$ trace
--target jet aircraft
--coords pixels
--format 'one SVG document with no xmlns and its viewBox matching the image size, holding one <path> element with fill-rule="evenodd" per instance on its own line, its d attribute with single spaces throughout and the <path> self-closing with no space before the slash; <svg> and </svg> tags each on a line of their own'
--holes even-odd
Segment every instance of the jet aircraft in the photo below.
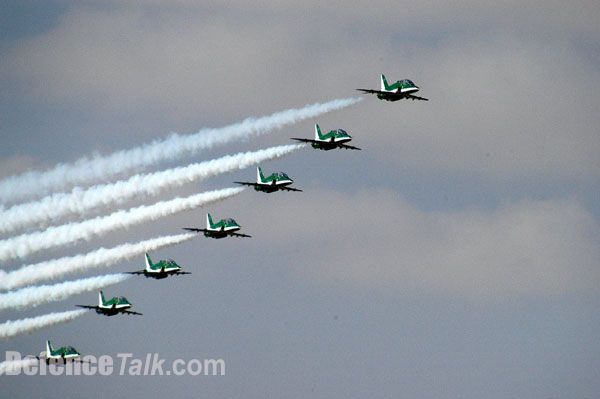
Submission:
<svg viewBox="0 0 600 399">
<path fill-rule="evenodd" d="M 184 228 L 182 229 L 197 232 L 203 232 L 206 237 L 214 238 L 217 239 L 224 238 L 228 236 L 239 237 L 252 237 L 249 235 L 237 233 L 241 227 L 234 219 L 222 219 L 216 223 L 213 223 L 211 215 L 207 212 L 207 225 L 206 229 L 194 228 Z"/>
<path fill-rule="evenodd" d="M 82 355 L 74 348 L 70 346 L 62 347 L 55 349 L 53 349 L 51 344 L 49 340 L 46 343 L 46 352 L 44 357 L 46 364 L 49 364 L 51 359 L 57 361 L 62 359 L 64 365 L 68 360 L 77 361 Z M 36 356 L 37 360 L 41 360 L 40 357 Z"/>
<path fill-rule="evenodd" d="M 85 305 L 75 305 L 82 308 L 95 309 L 96 313 L 101 314 L 107 316 L 111 316 L 115 315 L 119 313 L 135 315 L 141 315 L 143 314 L 133 311 L 129 310 L 133 305 L 124 297 L 114 297 L 106 301 L 104 297 L 103 291 L 99 291 L 98 304 L 97 306 Z"/>
<path fill-rule="evenodd" d="M 327 151 L 338 148 L 357 150 L 361 150 L 360 148 L 344 144 L 352 140 L 352 138 L 346 131 L 339 129 L 332 130 L 323 135 L 318 124 L 315 124 L 315 139 L 291 138 L 301 142 L 310 143 L 313 148 Z"/>
<path fill-rule="evenodd" d="M 235 182 L 235 183 L 249 186 L 253 186 L 255 190 L 267 193 L 271 193 L 280 190 L 301 192 L 302 190 L 290 187 L 289 186 L 294 182 L 287 174 L 283 172 L 279 172 L 273 173 L 267 177 L 264 177 L 261 167 L 257 167 L 257 179 L 256 183 L 250 182 Z"/>
<path fill-rule="evenodd" d="M 176 275 L 191 274 L 191 272 L 183 271 L 181 267 L 175 261 L 171 259 L 165 260 L 161 260 L 155 263 L 152 262 L 148 254 L 149 253 L 145 253 L 145 269 L 126 273 L 129 274 L 143 275 L 148 278 L 162 279 L 167 277 L 171 275 Z"/>
<path fill-rule="evenodd" d="M 389 86 L 384 75 L 382 73 L 381 78 L 381 90 L 363 89 L 358 89 L 356 90 L 371 94 L 376 94 L 379 99 L 389 101 L 397 101 L 402 99 L 406 99 L 428 101 L 428 99 L 411 94 L 419 91 L 419 87 L 415 85 L 410 79 L 404 79 L 396 82 Z"/>
</svg>

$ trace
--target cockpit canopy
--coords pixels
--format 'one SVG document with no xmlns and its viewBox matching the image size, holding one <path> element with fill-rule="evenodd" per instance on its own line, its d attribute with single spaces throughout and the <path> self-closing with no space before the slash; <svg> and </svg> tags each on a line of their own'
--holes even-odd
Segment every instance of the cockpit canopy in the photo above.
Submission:
<svg viewBox="0 0 600 399">
<path fill-rule="evenodd" d="M 237 222 L 232 218 L 227 218 L 229 219 L 225 219 L 225 224 L 228 225 L 237 225 Z"/>
<path fill-rule="evenodd" d="M 66 354 L 78 354 L 77 350 L 71 346 L 66 346 L 68 347 L 63 347 L 63 352 Z"/>
<path fill-rule="evenodd" d="M 402 87 L 416 87 L 416 86 L 411 80 L 407 79 L 402 79 L 404 80 L 400 80 L 399 82 Z"/>
<path fill-rule="evenodd" d="M 289 176 L 286 173 L 282 172 L 277 172 L 276 174 L 277 178 L 282 179 L 290 180 Z"/>
<path fill-rule="evenodd" d="M 345 130 L 341 129 L 337 129 L 336 132 L 336 136 L 350 137 L 350 136 Z"/>
</svg>

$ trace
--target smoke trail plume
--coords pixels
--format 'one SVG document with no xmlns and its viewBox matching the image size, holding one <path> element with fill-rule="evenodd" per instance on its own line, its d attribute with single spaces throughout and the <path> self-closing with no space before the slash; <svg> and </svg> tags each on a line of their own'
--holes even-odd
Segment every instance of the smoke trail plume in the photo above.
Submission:
<svg viewBox="0 0 600 399">
<path fill-rule="evenodd" d="M 131 275 L 125 274 L 112 274 L 64 282 L 52 285 L 33 286 L 10 292 L 0 294 L 0 310 L 13 309 L 22 309 L 34 307 L 55 301 L 63 300 L 71 296 L 85 292 L 100 289 L 106 286 L 116 284 L 125 280 L 131 277 Z"/>
<path fill-rule="evenodd" d="M 146 167 L 166 160 L 170 160 L 237 139 L 266 133 L 308 118 L 311 118 L 358 103 L 362 98 L 347 98 L 334 100 L 324 103 L 315 103 L 301 108 L 285 110 L 268 116 L 257 118 L 248 118 L 241 122 L 220 128 L 203 129 L 194 134 L 186 135 L 173 134 L 167 138 L 127 150 L 121 150 L 105 156 L 99 155 L 84 157 L 73 163 L 60 164 L 47 171 L 31 171 L 20 175 L 12 176 L 0 181 L 0 202 L 5 203 L 25 198 L 35 197 L 76 185 L 105 180 L 110 177 Z"/>
<path fill-rule="evenodd" d="M 0 289 L 6 291 L 47 280 L 60 278 L 65 275 L 100 267 L 110 267 L 119 261 L 129 259 L 163 247 L 180 243 L 196 237 L 196 233 L 186 233 L 184 234 L 160 237 L 135 243 L 127 243 L 109 249 L 103 248 L 84 254 L 54 259 L 21 267 L 20 269 L 10 272 L 0 270 Z"/>
<path fill-rule="evenodd" d="M 219 201 L 238 194 L 243 191 L 243 188 L 228 188 L 198 194 L 183 198 L 176 198 L 172 200 L 159 202 L 148 206 L 143 206 L 115 212 L 107 216 L 98 217 L 80 222 L 51 227 L 45 230 L 19 236 L 0 241 L 0 261 L 9 259 L 22 258 L 41 250 L 64 245 L 81 240 L 88 240 L 113 230 L 127 227 L 144 222 L 155 220 L 159 218 Z"/>
<path fill-rule="evenodd" d="M 20 370 L 20 369 L 29 367 L 38 364 L 39 360 L 35 358 L 26 358 L 21 360 L 11 360 L 5 361 L 0 363 L 0 376 L 6 374 L 14 373 Z"/>
<path fill-rule="evenodd" d="M 26 333 L 30 333 L 37 330 L 54 325 L 71 321 L 90 311 L 85 309 L 79 309 L 70 311 L 52 313 L 40 316 L 11 321 L 10 320 L 0 324 L 0 339 L 5 339 Z"/>
<path fill-rule="evenodd" d="M 235 154 L 204 162 L 143 175 L 136 175 L 128 179 L 111 184 L 97 185 L 86 190 L 76 187 L 69 193 L 57 193 L 46 197 L 39 201 L 16 205 L 0 213 L 0 234 L 20 228 L 37 224 L 51 222 L 72 214 L 77 214 L 81 215 L 97 207 L 122 203 L 127 200 L 142 195 L 156 195 L 166 189 L 201 180 L 212 176 L 257 164 L 261 162 L 278 158 L 304 147 L 304 145 L 293 144 L 268 148 L 263 150 Z"/>
</svg>

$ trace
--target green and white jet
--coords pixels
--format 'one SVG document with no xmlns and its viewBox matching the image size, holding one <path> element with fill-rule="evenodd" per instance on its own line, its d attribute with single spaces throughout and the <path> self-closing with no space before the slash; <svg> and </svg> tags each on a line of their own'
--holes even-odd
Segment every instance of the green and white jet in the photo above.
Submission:
<svg viewBox="0 0 600 399">
<path fill-rule="evenodd" d="M 390 85 L 387 82 L 385 76 L 381 73 L 381 90 L 363 89 L 358 89 L 356 90 L 371 94 L 376 94 L 379 99 L 389 101 L 397 101 L 402 99 L 406 99 L 428 101 L 428 99 L 411 94 L 418 92 L 420 88 L 414 84 L 411 80 L 407 79 L 400 80 Z"/>
<path fill-rule="evenodd" d="M 194 228 L 184 228 L 182 229 L 197 232 L 203 232 L 205 237 L 208 237 L 217 239 L 224 238 L 228 236 L 239 237 L 252 237 L 249 235 L 237 233 L 241 227 L 235 220 L 231 218 L 219 220 L 217 223 L 213 223 L 211 215 L 207 212 L 207 225 L 206 229 Z"/>
<path fill-rule="evenodd" d="M 87 305 L 75 305 L 82 308 L 93 309 L 99 314 L 107 316 L 112 316 L 120 313 L 134 315 L 141 315 L 143 314 L 133 311 L 129 310 L 133 305 L 124 297 L 114 297 L 106 301 L 102 290 L 99 291 L 98 304 L 97 306 Z"/>
<path fill-rule="evenodd" d="M 63 364 L 66 364 L 67 360 L 76 361 L 81 357 L 81 354 L 74 348 L 70 346 L 61 347 L 56 349 L 53 349 L 50 341 L 48 340 L 46 343 L 46 352 L 44 357 L 46 364 L 50 364 L 50 361 L 53 360 L 57 362 L 62 359 Z M 41 360 L 40 357 L 35 356 L 39 360 Z"/>
<path fill-rule="evenodd" d="M 235 183 L 249 186 L 253 186 L 255 190 L 267 193 L 271 193 L 280 190 L 301 192 L 302 190 L 290 187 L 289 186 L 294 182 L 286 173 L 282 172 L 276 172 L 266 177 L 264 176 L 261 168 L 257 167 L 257 182 L 233 182 Z"/>
<path fill-rule="evenodd" d="M 191 272 L 182 271 L 182 267 L 178 265 L 175 261 L 171 259 L 165 260 L 161 260 L 155 263 L 152 262 L 150 257 L 149 257 L 148 253 L 145 253 L 145 269 L 140 270 L 131 272 L 125 272 L 128 274 L 143 275 L 148 278 L 162 279 L 167 277 L 171 275 L 176 275 L 191 274 Z"/>
<path fill-rule="evenodd" d="M 301 142 L 310 143 L 313 148 L 326 151 L 338 148 L 357 150 L 361 150 L 360 148 L 344 144 L 352 140 L 352 138 L 346 131 L 339 129 L 332 130 L 325 134 L 322 134 L 321 130 L 318 124 L 315 124 L 315 139 L 291 138 Z"/>
</svg>

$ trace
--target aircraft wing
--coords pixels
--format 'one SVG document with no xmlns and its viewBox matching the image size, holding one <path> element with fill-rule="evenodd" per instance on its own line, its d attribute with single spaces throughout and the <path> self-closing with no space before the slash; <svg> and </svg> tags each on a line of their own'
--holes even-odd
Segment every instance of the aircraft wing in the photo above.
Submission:
<svg viewBox="0 0 600 399">
<path fill-rule="evenodd" d="M 81 308 L 92 309 L 96 310 L 98 308 L 97 306 L 85 305 L 74 305 Z"/>
<path fill-rule="evenodd" d="M 70 359 L 68 360 L 72 362 L 85 363 L 92 363 L 88 360 L 84 360 L 79 358 L 75 358 L 74 359 Z M 36 359 L 40 361 L 45 361 L 48 359 L 45 354 L 41 356 L 35 356 Z M 26 356 L 25 358 L 27 358 Z"/>
<path fill-rule="evenodd" d="M 192 228 L 182 228 L 185 230 L 196 232 L 206 232 L 207 230 L 208 229 Z"/>
<path fill-rule="evenodd" d="M 138 312 L 126 310 L 124 310 L 120 312 L 126 314 L 131 315 L 143 315 L 143 314 Z"/>
<path fill-rule="evenodd" d="M 236 182 L 238 181 L 234 182 L 234 183 L 244 185 L 250 186 L 254 186 L 255 187 L 259 185 L 257 183 L 249 182 Z"/>
<path fill-rule="evenodd" d="M 307 143 L 315 143 L 316 141 L 311 139 L 297 138 L 291 138 L 291 139 L 302 142 Z"/>
<path fill-rule="evenodd" d="M 414 101 L 414 100 L 429 101 L 427 98 L 425 98 L 409 94 L 406 94 L 405 97 L 408 98 L 409 98 Z"/>
<path fill-rule="evenodd" d="M 231 232 L 233 233 L 229 233 L 229 235 L 235 237 L 239 237 L 250 238 L 251 236 L 246 234 Z"/>
<path fill-rule="evenodd" d="M 139 271 L 126 272 L 122 272 L 125 274 L 140 275 L 144 274 L 145 270 L 137 270 Z"/>
<path fill-rule="evenodd" d="M 179 271 L 171 274 L 178 275 L 192 274 L 191 272 L 183 271 Z"/>
<path fill-rule="evenodd" d="M 366 89 L 357 89 L 355 90 L 360 91 L 371 94 L 381 94 L 385 92 L 383 92 L 378 90 Z M 386 91 L 385 93 L 387 93 Z"/>
<path fill-rule="evenodd" d="M 394 98 L 400 99 L 404 98 L 413 100 L 430 101 L 426 98 L 409 94 L 402 94 L 386 92 L 377 90 L 367 89 L 356 89 L 356 90 L 371 94 L 381 94 L 385 96 L 394 96 Z"/>
<path fill-rule="evenodd" d="M 279 190 L 292 191 L 298 192 L 302 192 L 303 190 L 290 187 L 282 186 L 284 187 L 278 187 Z"/>
<path fill-rule="evenodd" d="M 339 147 L 345 149 L 357 150 L 361 150 L 362 149 L 357 147 L 344 144 L 339 144 Z"/>
</svg>

